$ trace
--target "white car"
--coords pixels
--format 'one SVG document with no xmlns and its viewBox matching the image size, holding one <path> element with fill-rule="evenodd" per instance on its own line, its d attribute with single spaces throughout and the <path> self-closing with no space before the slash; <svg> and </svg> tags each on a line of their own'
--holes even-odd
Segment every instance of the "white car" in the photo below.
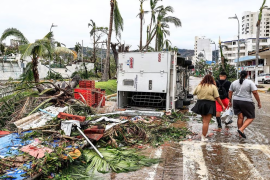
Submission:
<svg viewBox="0 0 270 180">
<path fill-rule="evenodd" d="M 270 74 L 264 73 L 263 73 L 258 76 L 258 80 L 259 82 L 263 82 L 265 84 L 270 82 Z"/>
</svg>

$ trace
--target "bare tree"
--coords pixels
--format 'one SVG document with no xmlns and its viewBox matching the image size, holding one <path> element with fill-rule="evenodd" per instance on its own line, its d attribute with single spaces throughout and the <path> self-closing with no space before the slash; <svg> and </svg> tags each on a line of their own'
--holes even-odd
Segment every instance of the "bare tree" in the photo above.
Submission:
<svg viewBox="0 0 270 180">
<path fill-rule="evenodd" d="M 116 36 L 120 36 L 120 33 L 123 29 L 123 19 L 121 16 L 118 6 L 117 0 L 110 0 L 110 6 L 111 6 L 109 30 L 108 37 L 107 41 L 108 41 L 107 45 L 106 60 L 105 58 L 104 72 L 102 77 L 102 81 L 106 81 L 109 79 L 108 74 L 109 70 L 110 54 L 110 47 L 112 32 L 112 28 L 113 24 L 114 24 Z"/>
<path fill-rule="evenodd" d="M 256 41 L 256 60 L 255 75 L 255 84 L 258 85 L 258 68 L 259 52 L 259 48 L 260 38 L 259 40 L 260 32 L 260 27 L 262 16 L 262 12 L 265 7 L 266 0 L 264 0 L 262 5 L 260 9 L 260 12 L 258 16 L 258 20 L 256 26 L 257 26 Z"/>
</svg>

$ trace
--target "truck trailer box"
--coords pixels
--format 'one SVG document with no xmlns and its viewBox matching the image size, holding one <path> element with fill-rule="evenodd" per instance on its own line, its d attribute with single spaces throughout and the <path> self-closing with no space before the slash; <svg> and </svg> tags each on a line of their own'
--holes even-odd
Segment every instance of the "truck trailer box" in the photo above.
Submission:
<svg viewBox="0 0 270 180">
<path fill-rule="evenodd" d="M 186 61 L 182 58 L 177 57 L 177 53 L 171 52 L 131 52 L 129 53 L 120 53 L 119 56 L 117 74 L 117 93 L 118 107 L 121 108 L 143 107 L 152 108 L 159 108 L 168 110 L 171 109 L 175 109 L 175 105 L 180 103 L 176 101 L 186 100 L 186 88 L 182 86 L 187 81 L 182 78 L 187 78 L 188 68 L 177 65 L 178 64 L 184 64 L 179 61 Z"/>
</svg>

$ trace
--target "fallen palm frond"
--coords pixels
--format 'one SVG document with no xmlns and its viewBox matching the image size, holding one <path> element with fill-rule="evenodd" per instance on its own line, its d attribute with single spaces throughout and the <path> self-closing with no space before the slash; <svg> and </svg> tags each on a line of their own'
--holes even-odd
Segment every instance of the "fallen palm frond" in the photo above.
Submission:
<svg viewBox="0 0 270 180">
<path fill-rule="evenodd" d="M 22 83 L 14 85 L 14 87 L 7 89 L 10 95 L 0 99 L 0 126 L 10 129 L 9 126 L 15 121 L 28 115 L 30 115 L 36 112 L 41 108 L 44 108 L 53 105 L 59 107 L 70 105 L 75 107 L 71 107 L 68 109 L 73 111 L 72 115 L 77 113 L 75 112 L 81 111 L 79 113 L 87 115 L 92 113 L 93 111 L 83 103 L 78 101 L 73 98 L 73 90 L 79 83 L 80 77 L 76 76 L 68 83 L 66 82 L 46 82 L 36 83 L 32 82 Z M 42 91 L 37 92 L 36 87 L 39 86 Z M 8 90 L 11 89 L 11 92 Z"/>
<path fill-rule="evenodd" d="M 32 111 L 27 115 L 29 116 L 35 112 L 40 108 L 46 104 L 46 103 L 50 102 L 53 98 L 50 98 L 44 101 L 40 104 Z"/>
<path fill-rule="evenodd" d="M 89 172 L 90 171 L 95 172 L 97 171 L 103 173 L 109 172 L 111 170 L 118 173 L 122 172 L 126 172 L 135 171 L 139 169 L 144 166 L 150 166 L 156 163 L 160 162 L 160 160 L 147 158 L 145 156 L 139 155 L 133 150 L 114 149 L 106 148 L 100 148 L 99 150 L 104 157 L 103 160 L 95 151 L 91 150 L 87 150 L 83 151 L 83 154 L 87 163 L 90 163 L 85 171 Z"/>
<path fill-rule="evenodd" d="M 115 126 L 112 128 L 106 131 L 104 135 L 104 139 L 110 141 L 107 143 L 114 147 L 117 147 L 119 143 L 127 145 L 144 144 L 150 143 L 151 145 L 156 147 L 162 144 L 166 141 L 175 141 L 177 142 L 186 138 L 191 132 L 188 128 L 184 127 L 178 128 L 173 127 L 172 124 L 165 121 L 160 124 L 133 123 L 132 121 L 127 122 L 127 123 Z"/>
</svg>

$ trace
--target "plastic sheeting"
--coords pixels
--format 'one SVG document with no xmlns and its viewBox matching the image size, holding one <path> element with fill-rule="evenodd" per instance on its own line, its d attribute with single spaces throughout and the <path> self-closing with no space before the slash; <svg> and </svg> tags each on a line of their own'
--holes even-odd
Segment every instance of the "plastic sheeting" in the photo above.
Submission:
<svg viewBox="0 0 270 180">
<path fill-rule="evenodd" d="M 33 141 L 25 141 L 23 142 L 20 135 L 16 133 L 12 133 L 14 134 L 10 134 L 1 138 L 0 139 L 0 158 L 8 157 L 9 156 L 18 155 L 19 153 L 18 149 L 19 149 L 23 146 L 30 144 Z M 28 131 L 23 133 L 22 134 L 22 135 L 28 133 L 32 131 Z"/>
<path fill-rule="evenodd" d="M 20 154 L 19 149 L 23 146 L 30 144 L 32 141 L 33 140 L 24 141 L 19 137 L 21 137 L 19 134 L 15 133 L 11 134 L 10 134 L 1 138 L 0 139 L 0 158 L 9 157 L 14 155 L 18 155 Z M 24 177 L 20 176 L 26 173 L 24 170 L 16 168 L 12 168 L 4 175 L 6 176 L 10 176 L 15 177 L 12 179 L 16 178 L 16 180 L 20 180 L 26 178 Z M 30 168 L 30 165 L 28 164 L 23 165 L 28 168 Z M 22 135 L 28 133 L 32 131 L 29 131 L 27 132 L 22 133 Z"/>
<path fill-rule="evenodd" d="M 63 112 L 67 110 L 68 107 L 62 107 L 64 108 L 58 107 L 50 106 L 40 112 L 35 113 L 22 119 L 15 122 L 14 124 L 15 124 L 17 128 L 22 128 L 20 129 L 27 130 L 33 128 L 41 127 L 45 125 L 46 125 L 47 122 L 53 119 L 53 117 L 57 116 L 60 113 L 58 112 Z"/>
</svg>

